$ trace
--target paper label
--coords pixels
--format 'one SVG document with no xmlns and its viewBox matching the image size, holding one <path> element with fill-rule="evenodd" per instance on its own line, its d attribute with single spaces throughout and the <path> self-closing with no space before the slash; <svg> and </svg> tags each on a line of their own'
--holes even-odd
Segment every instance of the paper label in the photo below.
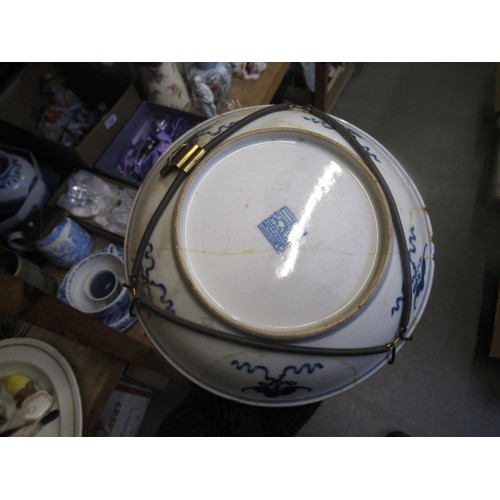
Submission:
<svg viewBox="0 0 500 500">
<path fill-rule="evenodd" d="M 104 120 L 104 125 L 106 129 L 110 129 L 118 120 L 118 119 L 115 113 L 112 114 Z"/>
</svg>

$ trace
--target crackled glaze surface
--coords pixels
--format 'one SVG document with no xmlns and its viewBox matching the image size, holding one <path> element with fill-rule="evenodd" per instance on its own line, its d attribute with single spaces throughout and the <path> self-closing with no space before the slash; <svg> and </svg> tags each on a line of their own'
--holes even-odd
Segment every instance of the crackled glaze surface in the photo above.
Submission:
<svg viewBox="0 0 500 500">
<path fill-rule="evenodd" d="M 178 203 L 178 210 L 174 218 L 177 256 L 181 271 L 203 305 L 223 320 L 249 333 L 280 338 L 302 338 L 322 333 L 340 325 L 360 311 L 377 290 L 386 269 L 392 236 L 389 211 L 382 193 L 365 166 L 346 150 L 315 135 L 283 129 L 272 129 L 243 136 L 225 145 L 207 160 L 204 168 L 192 176 Z"/>
<path fill-rule="evenodd" d="M 264 334 L 273 339 L 285 331 L 288 341 L 311 347 L 354 348 L 382 345 L 394 339 L 399 326 L 402 298 L 402 267 L 391 223 L 386 221 L 386 207 L 370 178 L 365 176 L 349 145 L 326 123 L 298 109 L 271 114 L 242 128 L 191 176 L 166 210 L 151 237 L 143 261 L 140 284 L 145 295 L 163 309 L 204 325 L 242 336 Z M 322 400 L 355 386 L 386 364 L 389 355 L 335 357 L 286 354 L 248 347 L 208 337 L 175 325 L 143 308 L 138 310 L 139 319 L 158 350 L 191 381 L 221 396 L 248 404 L 272 406 L 292 406 Z M 399 209 L 411 262 L 412 279 L 411 316 L 408 334 L 412 334 L 425 308 L 431 289 L 434 269 L 432 231 L 428 214 L 419 192 L 398 161 L 376 140 L 350 123 L 342 122 L 369 154 L 387 182 Z M 159 178 L 160 163 L 149 175 L 141 187 L 132 210 L 125 242 L 127 269 L 129 273 L 143 230 L 172 180 Z M 202 123 L 181 140 L 195 139 L 200 147 L 254 109 L 237 110 Z M 302 224 L 308 201 L 317 184 L 322 194 L 308 223 Z M 295 266 L 283 265 L 293 253 L 294 244 L 298 249 Z M 345 317 L 343 312 L 359 302 L 360 311 Z M 339 165 L 328 172 L 328 157 Z M 275 289 L 264 290 L 266 283 Z M 309 321 L 314 328 L 303 327 Z M 362 285 L 367 279 L 373 286 Z"/>
</svg>

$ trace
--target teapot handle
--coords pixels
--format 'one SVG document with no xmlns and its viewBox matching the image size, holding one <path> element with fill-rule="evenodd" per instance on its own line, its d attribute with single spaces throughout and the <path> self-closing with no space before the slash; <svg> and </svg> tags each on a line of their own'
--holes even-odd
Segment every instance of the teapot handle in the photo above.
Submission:
<svg viewBox="0 0 500 500">
<path fill-rule="evenodd" d="M 7 238 L 8 245 L 13 249 L 24 252 L 31 252 L 36 250 L 36 248 L 28 243 L 25 236 L 23 232 L 19 231 L 16 231 L 9 234 Z"/>
</svg>

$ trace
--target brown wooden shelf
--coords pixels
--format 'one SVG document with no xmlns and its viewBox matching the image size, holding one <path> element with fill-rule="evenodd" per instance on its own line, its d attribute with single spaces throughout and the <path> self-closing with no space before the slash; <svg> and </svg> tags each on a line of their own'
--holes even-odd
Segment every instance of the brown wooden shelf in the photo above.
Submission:
<svg viewBox="0 0 500 500">
<path fill-rule="evenodd" d="M 245 80 L 241 78 L 233 78 L 231 93 L 232 97 L 237 98 L 242 107 L 254 106 L 258 105 L 269 104 L 272 100 L 282 81 L 291 63 L 281 62 L 270 62 L 257 80 Z"/>
</svg>

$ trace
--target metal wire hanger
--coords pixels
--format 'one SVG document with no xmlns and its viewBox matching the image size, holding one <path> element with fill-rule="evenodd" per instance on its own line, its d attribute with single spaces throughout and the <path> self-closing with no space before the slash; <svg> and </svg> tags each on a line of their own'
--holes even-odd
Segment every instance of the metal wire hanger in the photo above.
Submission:
<svg viewBox="0 0 500 500">
<path fill-rule="evenodd" d="M 395 361 L 396 348 L 399 342 L 413 340 L 407 333 L 410 320 L 412 291 L 411 264 L 404 231 L 396 202 L 386 181 L 374 162 L 354 136 L 339 122 L 331 116 L 312 106 L 300 106 L 288 102 L 260 109 L 248 115 L 231 126 L 202 147 L 194 143 L 183 143 L 168 158 L 166 166 L 161 169 L 159 175 L 163 177 L 175 175 L 174 179 L 152 216 L 141 238 L 126 286 L 132 294 L 131 307 L 132 314 L 139 308 L 146 308 L 171 322 L 203 335 L 255 348 L 294 354 L 322 356 L 357 356 L 381 354 L 385 353 L 389 354 L 389 365 Z M 246 334 L 241 336 L 210 328 L 178 316 L 157 306 L 142 294 L 138 286 L 138 280 L 143 260 L 150 238 L 160 219 L 179 188 L 195 168 L 201 167 L 207 154 L 248 124 L 276 112 L 298 109 L 307 112 L 328 124 L 348 142 L 377 180 L 387 201 L 400 253 L 403 275 L 403 301 L 399 327 L 392 341 L 382 345 L 354 348 L 334 348 L 312 347 L 280 341 L 273 341 L 257 338 Z"/>
</svg>

